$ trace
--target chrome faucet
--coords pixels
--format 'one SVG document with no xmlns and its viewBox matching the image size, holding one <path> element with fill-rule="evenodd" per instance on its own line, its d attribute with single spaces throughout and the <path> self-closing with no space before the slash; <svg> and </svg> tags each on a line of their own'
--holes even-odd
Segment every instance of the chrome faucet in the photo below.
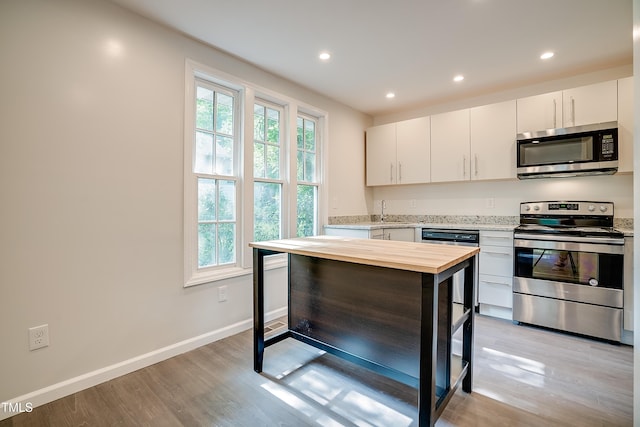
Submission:
<svg viewBox="0 0 640 427">
<path fill-rule="evenodd" d="M 381 200 L 381 211 L 380 222 L 384 222 L 385 215 L 384 212 L 386 203 L 385 200 Z"/>
</svg>

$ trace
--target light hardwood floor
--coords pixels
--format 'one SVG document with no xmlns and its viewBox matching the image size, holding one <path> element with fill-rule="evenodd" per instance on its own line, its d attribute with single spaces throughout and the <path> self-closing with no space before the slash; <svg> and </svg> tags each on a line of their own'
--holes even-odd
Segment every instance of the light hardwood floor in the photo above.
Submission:
<svg viewBox="0 0 640 427">
<path fill-rule="evenodd" d="M 258 374 L 252 371 L 252 331 L 247 331 L 64 398 L 1 422 L 0 427 L 27 426 L 100 426 L 104 425 L 195 426 L 366 426 L 397 427 L 417 425 L 416 390 L 381 377 L 371 372 L 292 340 L 286 340 L 266 349 L 264 373 Z M 436 425 L 441 426 L 631 426 L 633 407 L 633 349 L 528 326 L 517 326 L 508 321 L 476 316 L 474 391 L 470 395 L 458 390 Z"/>
</svg>

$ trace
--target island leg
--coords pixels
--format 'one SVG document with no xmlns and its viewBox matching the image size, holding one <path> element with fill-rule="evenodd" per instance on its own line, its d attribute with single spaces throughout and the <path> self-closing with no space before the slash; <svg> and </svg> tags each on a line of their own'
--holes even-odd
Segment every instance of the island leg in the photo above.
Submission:
<svg viewBox="0 0 640 427">
<path fill-rule="evenodd" d="M 474 323 L 474 304 L 475 294 L 474 283 L 476 260 L 476 254 L 469 264 L 465 269 L 464 280 L 464 304 L 465 310 L 469 308 L 469 316 L 463 327 L 462 359 L 468 363 L 466 376 L 463 378 L 462 385 L 463 392 L 471 393 L 472 389 L 473 365 L 473 345 Z"/>
<path fill-rule="evenodd" d="M 422 274 L 421 330 L 420 345 L 420 368 L 418 394 L 418 425 L 423 427 L 426 426 L 431 426 L 435 423 L 436 407 L 436 388 L 438 321 L 438 285 L 434 279 L 434 275 L 430 274 Z"/>
<path fill-rule="evenodd" d="M 264 258 L 265 254 L 261 249 L 253 248 L 253 301 L 254 333 L 253 337 L 254 341 L 254 371 L 259 373 L 262 372 L 264 351 L 265 346 L 264 341 Z"/>
</svg>

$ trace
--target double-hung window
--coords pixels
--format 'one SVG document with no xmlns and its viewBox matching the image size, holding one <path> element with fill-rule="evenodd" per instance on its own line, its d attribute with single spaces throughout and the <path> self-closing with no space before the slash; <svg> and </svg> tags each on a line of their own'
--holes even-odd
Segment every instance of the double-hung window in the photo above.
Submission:
<svg viewBox="0 0 640 427">
<path fill-rule="evenodd" d="M 297 120 L 297 212 L 297 216 L 296 233 L 298 237 L 312 236 L 318 234 L 318 204 L 319 190 L 318 167 L 318 119 L 305 115 L 298 115 Z"/>
<path fill-rule="evenodd" d="M 283 238 L 283 212 L 284 174 L 283 159 L 286 152 L 282 142 L 284 125 L 284 111 L 282 107 L 257 100 L 254 105 L 253 126 L 254 130 L 253 139 L 253 150 L 254 156 L 253 169 L 254 185 L 253 226 L 254 232 L 253 241 L 261 241 Z"/>
<path fill-rule="evenodd" d="M 287 97 L 254 87 L 237 79 L 188 60 L 186 65 L 185 144 L 185 217 L 184 222 L 185 244 L 185 287 L 251 273 L 251 252 L 248 242 L 316 235 L 319 230 L 319 211 L 322 180 L 321 165 L 321 139 L 326 113 Z M 283 264 L 283 260 L 274 259 L 271 265 L 276 268 Z"/>
<path fill-rule="evenodd" d="M 238 189 L 237 154 L 238 136 L 237 113 L 238 93 L 199 79 L 195 79 L 195 112 L 193 170 L 195 176 L 197 189 L 197 268 L 203 269 L 236 264 L 237 242 Z"/>
</svg>

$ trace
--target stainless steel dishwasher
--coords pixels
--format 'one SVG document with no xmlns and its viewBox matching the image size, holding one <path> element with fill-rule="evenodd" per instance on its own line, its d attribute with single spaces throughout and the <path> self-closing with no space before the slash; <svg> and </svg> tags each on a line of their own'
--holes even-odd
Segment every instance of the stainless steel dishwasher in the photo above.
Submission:
<svg viewBox="0 0 640 427">
<path fill-rule="evenodd" d="M 446 229 L 426 228 L 420 228 L 420 234 L 416 240 L 423 243 L 436 244 L 443 244 L 479 247 L 479 231 L 475 230 Z M 460 271 L 453 276 L 453 302 L 458 303 L 463 303 L 464 275 L 464 271 Z M 475 257 L 474 295 L 474 306 L 477 312 L 478 302 L 478 257 Z"/>
</svg>

